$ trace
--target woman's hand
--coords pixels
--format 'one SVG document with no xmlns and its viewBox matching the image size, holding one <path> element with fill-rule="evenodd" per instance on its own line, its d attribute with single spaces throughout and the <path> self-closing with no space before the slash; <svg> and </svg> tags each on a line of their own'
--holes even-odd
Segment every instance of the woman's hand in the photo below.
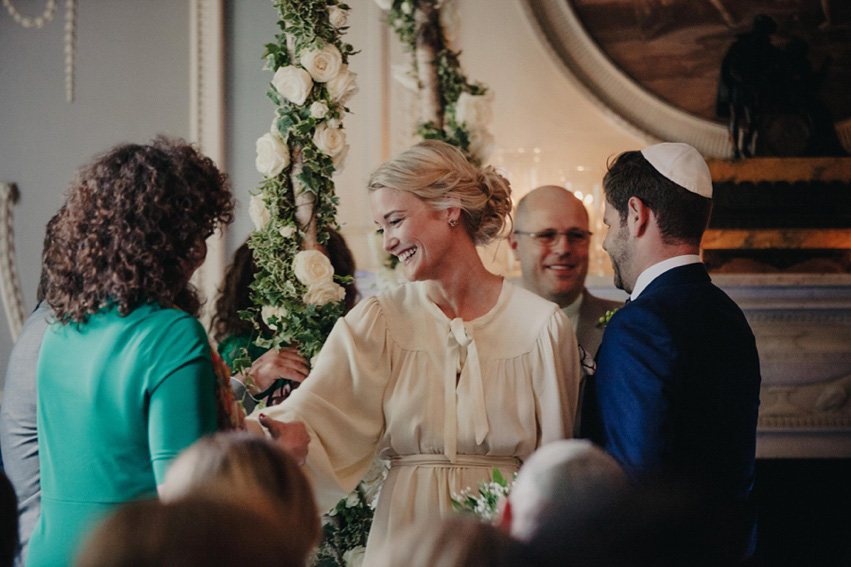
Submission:
<svg viewBox="0 0 851 567">
<path fill-rule="evenodd" d="M 307 457 L 310 438 L 305 426 L 303 422 L 284 422 L 272 419 L 263 414 L 259 414 L 259 420 L 261 425 L 269 430 L 272 438 L 278 446 L 288 453 L 296 460 L 299 465 L 303 465 Z"/>
<path fill-rule="evenodd" d="M 249 369 L 248 373 L 253 384 L 250 390 L 253 394 L 263 392 L 272 386 L 275 381 L 280 378 L 301 382 L 306 378 L 309 372 L 309 366 L 305 358 L 295 348 L 288 347 L 278 350 L 272 348 L 255 360 Z"/>
</svg>

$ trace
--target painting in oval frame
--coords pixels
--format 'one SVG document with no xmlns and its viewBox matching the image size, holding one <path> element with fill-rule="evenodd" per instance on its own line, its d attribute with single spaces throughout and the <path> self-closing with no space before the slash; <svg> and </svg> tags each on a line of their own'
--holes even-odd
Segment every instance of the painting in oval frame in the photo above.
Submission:
<svg viewBox="0 0 851 567">
<path fill-rule="evenodd" d="M 846 95 L 851 78 L 851 5 L 834 0 L 521 0 L 530 21 L 548 50 L 568 76 L 593 100 L 625 128 L 652 141 L 677 141 L 690 143 L 708 157 L 727 158 L 733 154 L 725 119 L 715 117 L 716 99 L 721 61 L 736 37 L 751 30 L 753 18 L 758 14 L 768 15 L 777 22 L 777 31 L 771 40 L 781 48 L 793 37 L 803 38 L 809 48 L 809 60 L 815 69 L 825 65 L 826 73 L 817 94 L 832 113 L 837 134 L 846 151 L 851 147 L 851 99 Z"/>
</svg>

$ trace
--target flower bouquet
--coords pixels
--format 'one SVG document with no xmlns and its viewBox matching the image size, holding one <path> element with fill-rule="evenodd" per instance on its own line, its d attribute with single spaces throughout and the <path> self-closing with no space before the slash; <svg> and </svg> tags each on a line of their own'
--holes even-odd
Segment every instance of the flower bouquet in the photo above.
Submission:
<svg viewBox="0 0 851 567">
<path fill-rule="evenodd" d="M 453 495 L 452 500 L 453 508 L 458 512 L 475 516 L 483 522 L 496 523 L 499 519 L 501 509 L 513 486 L 516 479 L 516 472 L 512 477 L 511 482 L 505 479 L 499 470 L 495 466 L 492 470 L 492 481 L 481 483 L 475 491 L 469 487 L 465 488 L 458 494 Z"/>
</svg>

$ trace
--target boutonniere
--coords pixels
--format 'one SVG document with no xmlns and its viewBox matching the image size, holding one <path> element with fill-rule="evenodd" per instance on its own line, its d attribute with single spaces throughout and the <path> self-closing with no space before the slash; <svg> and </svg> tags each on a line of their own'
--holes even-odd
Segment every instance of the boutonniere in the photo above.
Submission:
<svg viewBox="0 0 851 567">
<path fill-rule="evenodd" d="M 604 329 L 608 324 L 612 317 L 620 308 L 616 308 L 612 310 L 607 310 L 603 316 L 599 318 L 599 325 Z"/>
</svg>

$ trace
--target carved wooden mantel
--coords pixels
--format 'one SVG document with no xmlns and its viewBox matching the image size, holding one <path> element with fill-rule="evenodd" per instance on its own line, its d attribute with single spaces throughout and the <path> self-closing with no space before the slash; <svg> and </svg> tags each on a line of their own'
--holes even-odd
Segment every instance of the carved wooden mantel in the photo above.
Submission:
<svg viewBox="0 0 851 567">
<path fill-rule="evenodd" d="M 782 272 L 851 273 L 851 158 L 843 157 L 824 158 L 757 158 L 738 161 L 708 160 L 715 192 L 713 215 L 702 242 L 704 260 L 711 270 L 727 273 Z"/>
</svg>

